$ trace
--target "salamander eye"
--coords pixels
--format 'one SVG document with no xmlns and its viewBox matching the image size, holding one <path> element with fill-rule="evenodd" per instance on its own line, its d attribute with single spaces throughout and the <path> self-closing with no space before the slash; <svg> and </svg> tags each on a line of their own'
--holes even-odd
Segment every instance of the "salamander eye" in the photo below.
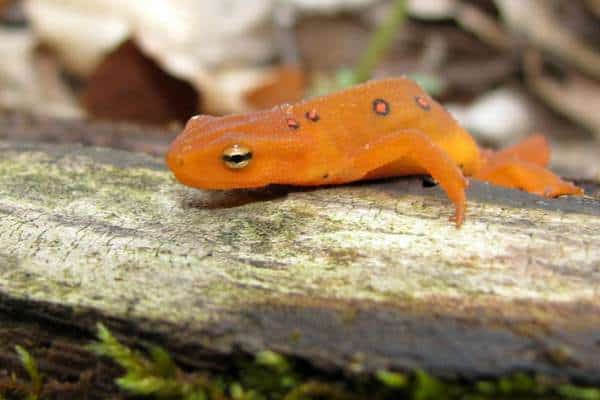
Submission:
<svg viewBox="0 0 600 400">
<path fill-rule="evenodd" d="M 252 158 L 252 151 L 248 148 L 241 145 L 236 144 L 232 146 L 225 149 L 222 154 L 222 159 L 224 163 L 228 168 L 235 169 L 240 169 L 246 167 L 250 162 Z"/>
</svg>

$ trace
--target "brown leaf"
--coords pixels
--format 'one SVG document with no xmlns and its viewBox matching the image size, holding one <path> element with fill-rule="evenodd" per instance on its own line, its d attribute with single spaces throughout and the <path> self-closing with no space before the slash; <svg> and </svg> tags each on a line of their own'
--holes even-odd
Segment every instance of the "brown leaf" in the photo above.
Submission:
<svg viewBox="0 0 600 400">
<path fill-rule="evenodd" d="M 574 72 L 570 73 L 565 79 L 560 82 L 543 73 L 541 56 L 538 52 L 531 50 L 525 56 L 525 72 L 528 84 L 536 94 L 542 98 L 550 107 L 590 130 L 596 137 L 600 139 L 600 96 L 600 84 L 596 81 Z"/>
<path fill-rule="evenodd" d="M 259 86 L 248 91 L 245 95 L 246 101 L 253 107 L 257 109 L 268 108 L 281 103 L 298 101 L 302 98 L 305 88 L 305 77 L 304 73 L 300 67 L 295 65 L 284 65 L 275 70 L 271 79 Z"/>
<path fill-rule="evenodd" d="M 154 61 L 143 55 L 133 42 L 128 41 L 107 57 L 92 74 L 82 96 L 82 101 L 85 108 L 92 117 L 115 120 L 129 120 L 147 123 L 168 123 L 174 121 L 184 121 L 198 112 L 198 94 L 190 85 L 165 73 Z"/>
<path fill-rule="evenodd" d="M 496 0 L 496 4 L 508 26 L 514 33 L 524 35 L 530 43 L 574 65 L 583 72 L 593 77 L 600 78 L 600 53 L 596 52 L 592 47 L 582 42 L 568 30 L 562 26 L 559 17 L 551 8 L 552 2 L 544 0 Z"/>
</svg>

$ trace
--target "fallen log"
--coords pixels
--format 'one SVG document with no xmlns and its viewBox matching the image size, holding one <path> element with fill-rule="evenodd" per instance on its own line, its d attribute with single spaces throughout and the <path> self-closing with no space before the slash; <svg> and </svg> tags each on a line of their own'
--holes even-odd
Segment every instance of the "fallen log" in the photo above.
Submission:
<svg viewBox="0 0 600 400">
<path fill-rule="evenodd" d="M 0 319 L 2 323 L 0 361 L 15 362 L 12 346 L 25 338 L 33 344 L 47 343 L 40 355 L 44 368 L 70 375 L 94 363 L 78 353 L 79 346 L 92 337 L 95 321 L 105 321 L 118 335 L 151 339 L 167 347 L 179 359 L 195 367 L 210 364 L 217 358 L 269 349 L 302 359 L 319 369 L 351 372 L 372 372 L 382 369 L 405 371 L 423 369 L 441 378 L 499 377 L 520 371 L 600 385 L 600 211 L 599 184 L 587 184 L 588 196 L 547 199 L 474 181 L 469 189 L 467 219 L 459 230 L 449 220 L 454 210 L 439 187 L 425 187 L 421 178 L 404 178 L 333 187 L 307 189 L 274 187 L 259 190 L 208 192 L 186 188 L 175 182 L 159 157 L 104 148 L 0 141 Z"/>
</svg>

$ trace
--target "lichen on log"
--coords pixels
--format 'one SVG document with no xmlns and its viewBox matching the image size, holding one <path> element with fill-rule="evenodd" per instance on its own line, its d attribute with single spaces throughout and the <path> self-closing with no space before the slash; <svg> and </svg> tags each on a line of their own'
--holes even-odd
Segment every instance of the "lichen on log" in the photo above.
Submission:
<svg viewBox="0 0 600 400">
<path fill-rule="evenodd" d="M 459 230 L 449 221 L 454 209 L 439 187 L 426 188 L 419 177 L 310 189 L 279 187 L 245 191 L 207 192 L 184 187 L 176 182 L 159 158 L 116 150 L 68 145 L 47 145 L 0 141 L 0 303 L 4 309 L 17 306 L 26 311 L 43 305 L 46 318 L 62 318 L 62 324 L 92 329 L 91 318 L 108 318 L 162 337 L 167 347 L 204 349 L 217 353 L 271 349 L 308 360 L 319 367 L 360 371 L 424 369 L 440 377 L 498 376 L 522 370 L 600 383 L 600 199 L 591 196 L 547 199 L 474 181 L 469 189 L 467 219 Z"/>
</svg>

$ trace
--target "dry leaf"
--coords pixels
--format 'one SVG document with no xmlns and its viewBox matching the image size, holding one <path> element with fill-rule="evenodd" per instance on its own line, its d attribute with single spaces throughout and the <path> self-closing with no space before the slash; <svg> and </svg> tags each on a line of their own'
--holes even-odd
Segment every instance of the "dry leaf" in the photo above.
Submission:
<svg viewBox="0 0 600 400">
<path fill-rule="evenodd" d="M 0 0 L 0 16 L 2 15 L 5 10 L 9 5 L 11 2 L 11 0 Z"/>
<path fill-rule="evenodd" d="M 456 0 L 408 0 L 407 4 L 410 14 L 415 17 L 422 19 L 438 20 L 443 19 L 449 19 L 454 17 L 456 11 L 459 6 L 459 2 Z"/>
<path fill-rule="evenodd" d="M 206 0 L 153 0 L 142 2 L 135 0 L 95 0 L 79 1 L 27 0 L 26 10 L 39 40 L 54 49 L 66 67 L 71 71 L 83 76 L 90 76 L 106 56 L 110 54 L 126 40 L 132 38 L 138 48 L 172 76 L 188 81 L 200 92 L 223 85 L 213 82 L 220 79 L 221 69 L 232 70 L 269 61 L 275 54 L 274 38 L 271 34 L 270 18 L 273 5 L 271 0 L 253 0 L 251 8 L 246 0 L 232 0 L 224 3 Z M 94 94 L 92 103 L 88 92 L 88 108 L 94 105 L 95 112 L 105 116 L 104 111 L 100 112 L 100 98 Z M 253 88 L 260 84 L 259 80 L 253 85 L 247 82 L 247 87 Z M 221 108 L 217 103 L 212 109 Z"/>
<path fill-rule="evenodd" d="M 210 71 L 224 67 L 254 65 L 268 61 L 275 53 L 275 48 L 271 22 L 272 0 L 253 0 L 250 7 L 248 0 L 230 0 L 226 2 L 206 0 L 155 0 L 142 2 L 135 0 L 130 0 L 130 18 L 134 27 L 135 39 L 142 50 L 154 58 L 171 73 L 195 83 L 199 70 Z"/>
<path fill-rule="evenodd" d="M 211 114 L 225 114 L 234 112 L 255 110 L 286 102 L 297 101 L 303 93 L 305 79 L 302 72 L 298 67 L 289 66 L 262 68 L 246 68 L 224 69 L 211 75 L 210 79 L 199 77 L 203 82 L 203 112 Z"/>
<path fill-rule="evenodd" d="M 325 13 L 330 14 L 342 11 L 365 7 L 366 6 L 377 2 L 380 0 L 287 0 L 287 3 L 292 4 L 300 10 L 315 13 Z"/>
<path fill-rule="evenodd" d="M 251 108 L 256 109 L 264 109 L 272 107 L 278 104 L 295 102 L 301 99 L 305 93 L 306 85 L 305 74 L 300 66 L 294 65 L 284 65 L 275 68 L 268 80 L 263 84 L 251 89 L 244 94 L 245 99 Z"/>
<path fill-rule="evenodd" d="M 135 0 L 93 0 L 81 1 L 26 0 L 26 11 L 40 40 L 55 49 L 67 67 L 73 71 L 85 75 L 90 74 L 106 54 L 112 51 L 132 35 L 138 46 L 147 54 L 156 59 L 167 71 L 182 78 L 193 79 L 199 69 L 216 67 L 236 63 L 254 63 L 267 60 L 274 52 L 268 24 L 271 10 L 271 0 L 254 0 L 251 8 L 244 0 L 231 0 L 226 3 L 204 0 L 151 0 L 142 2 Z"/>
<path fill-rule="evenodd" d="M 528 134 L 533 128 L 532 114 L 528 107 L 526 102 L 520 93 L 513 89 L 507 88 L 501 88 L 483 95 L 468 106 L 448 105 L 449 109 L 465 128 L 484 141 L 498 145 L 505 145 L 518 137 Z"/>
<path fill-rule="evenodd" d="M 204 111 L 219 112 L 243 111 L 281 99 L 295 99 L 301 85 L 300 80 L 271 67 L 258 67 L 272 61 L 277 52 L 277 37 L 273 33 L 274 26 L 273 15 L 275 8 L 283 5 L 273 0 L 230 0 L 226 2 L 209 0 L 87 0 L 83 2 L 75 0 L 26 0 L 26 10 L 40 40 L 54 49 L 69 70 L 84 76 L 90 76 L 106 56 L 127 40 L 132 40 L 144 55 L 156 61 L 159 66 L 173 76 L 188 82 L 203 96 Z M 302 11 L 326 13 L 367 5 L 377 0 L 295 0 L 287 3 Z M 276 88 L 285 88 L 278 94 Z"/>
<path fill-rule="evenodd" d="M 559 82 L 543 73 L 541 57 L 539 53 L 530 50 L 525 57 L 525 69 L 527 81 L 532 90 L 554 109 L 579 124 L 590 130 L 600 140 L 600 84 L 596 81 L 577 73 L 572 73 Z"/>
<path fill-rule="evenodd" d="M 600 17 L 600 0 L 586 0 L 585 2 L 588 8 L 598 17 Z"/>
<path fill-rule="evenodd" d="M 91 75 L 83 92 L 82 102 L 91 117 L 113 120 L 127 120 L 145 123 L 168 123 L 172 121 L 184 122 L 198 111 L 198 96 L 192 86 L 186 82 L 173 77 L 164 72 L 154 61 L 141 53 L 135 44 L 128 41 L 104 59 Z"/>
<path fill-rule="evenodd" d="M 28 30 L 0 29 L 0 86 L 0 107 L 12 109 L 22 109 L 36 113 L 61 117 L 78 117 L 82 114 L 69 90 L 60 78 L 60 72 L 56 64 L 42 53 L 36 53 L 36 40 Z"/>
<path fill-rule="evenodd" d="M 117 0 L 93 0 L 82 2 L 74 0 L 61 1 L 43 0 L 26 0 L 25 9 L 28 18 L 38 38 L 57 53 L 64 66 L 72 72 L 84 76 L 90 74 L 107 53 L 113 50 L 130 35 L 130 27 L 125 17 L 114 10 L 123 10 Z"/>
<path fill-rule="evenodd" d="M 484 42 L 489 44 L 496 48 L 503 49 L 507 49 L 511 43 L 510 39 L 494 19 L 474 6 L 455 0 L 409 0 L 407 4 L 410 15 L 416 18 L 427 20 L 438 20 L 453 19 L 466 30 L 474 34 Z"/>
<path fill-rule="evenodd" d="M 596 78 L 600 78 L 600 53 L 595 52 L 593 48 L 581 42 L 568 30 L 562 26 L 559 16 L 552 12 L 552 2 L 545 0 L 495 0 L 496 4 L 508 26 L 514 33 L 527 36 L 528 41 L 563 60 L 576 66 L 582 71 Z"/>
</svg>

